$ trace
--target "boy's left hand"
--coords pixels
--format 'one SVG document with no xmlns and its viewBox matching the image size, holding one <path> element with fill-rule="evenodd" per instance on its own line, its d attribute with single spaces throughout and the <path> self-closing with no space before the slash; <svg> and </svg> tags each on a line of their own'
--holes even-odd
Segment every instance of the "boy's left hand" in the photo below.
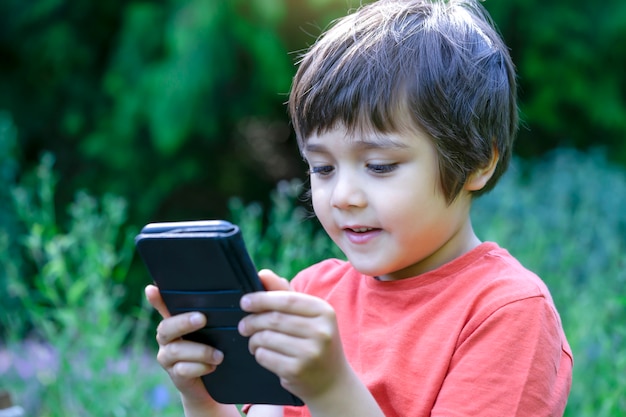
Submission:
<svg viewBox="0 0 626 417">
<path fill-rule="evenodd" d="M 269 291 L 252 293 L 242 297 L 241 306 L 244 311 L 251 313 L 239 322 L 239 330 L 242 335 L 250 337 L 249 346 L 251 352 L 259 363 L 279 376 L 283 387 L 307 402 L 321 396 L 351 370 L 344 356 L 334 310 L 327 302 L 319 298 L 305 294 L 289 291 L 289 284 L 271 271 L 264 270 L 259 273 L 262 281 Z"/>
</svg>

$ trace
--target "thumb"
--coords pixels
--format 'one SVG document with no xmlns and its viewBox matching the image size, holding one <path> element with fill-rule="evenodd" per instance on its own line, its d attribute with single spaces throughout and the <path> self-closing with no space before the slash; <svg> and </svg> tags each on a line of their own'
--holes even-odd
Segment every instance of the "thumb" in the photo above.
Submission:
<svg viewBox="0 0 626 417">
<path fill-rule="evenodd" d="M 166 318 L 171 316 L 161 296 L 159 289 L 154 285 L 146 285 L 145 291 L 145 295 L 150 304 L 158 311 L 163 318 Z"/>
<path fill-rule="evenodd" d="M 268 291 L 290 291 L 290 285 L 287 279 L 280 277 L 272 271 L 267 269 L 262 269 L 264 270 L 259 271 L 259 277 L 264 287 Z"/>
</svg>

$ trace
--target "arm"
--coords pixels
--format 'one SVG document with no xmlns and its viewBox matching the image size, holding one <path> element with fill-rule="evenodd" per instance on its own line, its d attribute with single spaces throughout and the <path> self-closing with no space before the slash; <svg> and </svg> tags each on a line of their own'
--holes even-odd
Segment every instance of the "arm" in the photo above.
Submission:
<svg viewBox="0 0 626 417">
<path fill-rule="evenodd" d="M 200 377 L 213 371 L 223 358 L 223 354 L 209 346 L 181 339 L 183 335 L 202 328 L 205 324 L 206 318 L 201 313 L 188 313 L 175 316 L 171 316 L 164 303 L 157 287 L 149 284 L 145 290 L 146 297 L 154 308 L 160 313 L 163 319 L 158 326 L 156 339 L 159 345 L 157 360 L 166 371 L 180 393 L 186 417 L 241 417 L 234 405 L 221 404 L 213 400 L 205 389 Z"/>
<path fill-rule="evenodd" d="M 383 413 L 367 388 L 354 372 L 345 358 L 338 332 L 334 309 L 323 300 L 309 295 L 288 291 L 273 291 L 249 294 L 243 297 L 241 303 L 242 309 L 252 313 L 241 321 L 239 329 L 243 336 L 250 336 L 250 349 L 259 363 L 279 376 L 284 387 L 299 397 L 307 404 L 312 416 L 341 416 L 382 417 Z M 251 409 L 249 417 L 265 416 L 265 414 L 256 414 L 256 406 Z M 272 273 L 263 271 L 261 277 Z"/>
</svg>

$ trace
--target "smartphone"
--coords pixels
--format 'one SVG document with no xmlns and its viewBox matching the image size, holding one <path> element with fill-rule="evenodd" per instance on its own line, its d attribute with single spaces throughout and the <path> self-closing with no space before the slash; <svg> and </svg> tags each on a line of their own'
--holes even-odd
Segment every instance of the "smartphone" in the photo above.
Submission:
<svg viewBox="0 0 626 417">
<path fill-rule="evenodd" d="M 158 287 L 169 312 L 174 315 L 194 311 L 202 312 L 208 318 L 206 327 L 188 335 L 186 339 L 216 347 L 224 353 L 224 359 L 214 372 L 202 377 L 206 389 L 217 402 L 232 404 L 248 404 L 303 405 L 302 401 L 281 386 L 278 376 L 258 364 L 248 349 L 248 339 L 240 335 L 237 329 L 238 322 L 247 314 L 239 308 L 239 300 L 245 293 L 264 290 L 256 269 L 246 249 L 239 226 L 223 220 L 152 223 L 145 226 L 135 238 L 136 247 L 154 282 Z"/>
</svg>

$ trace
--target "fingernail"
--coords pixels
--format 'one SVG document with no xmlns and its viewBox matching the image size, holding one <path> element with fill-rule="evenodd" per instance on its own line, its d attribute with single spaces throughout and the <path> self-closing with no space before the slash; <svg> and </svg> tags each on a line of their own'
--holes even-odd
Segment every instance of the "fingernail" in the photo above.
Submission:
<svg viewBox="0 0 626 417">
<path fill-rule="evenodd" d="M 212 354 L 214 362 L 219 363 L 223 360 L 224 356 L 224 355 L 221 351 L 217 350 L 214 350 L 213 355 Z"/>
<path fill-rule="evenodd" d="M 203 323 L 204 319 L 203 315 L 200 313 L 195 313 L 190 316 L 190 323 L 195 326 L 201 325 Z"/>
<path fill-rule="evenodd" d="M 241 298 L 240 303 L 241 308 L 245 310 L 250 307 L 251 302 L 249 297 L 245 295 Z"/>
</svg>

